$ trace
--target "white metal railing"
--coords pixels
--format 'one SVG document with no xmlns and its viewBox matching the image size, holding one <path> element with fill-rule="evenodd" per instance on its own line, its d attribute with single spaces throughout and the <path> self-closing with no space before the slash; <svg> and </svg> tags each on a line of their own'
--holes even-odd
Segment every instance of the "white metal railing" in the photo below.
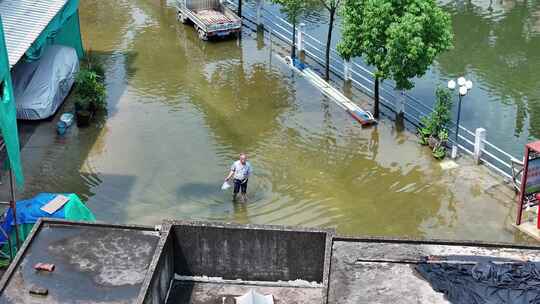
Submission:
<svg viewBox="0 0 540 304">
<path fill-rule="evenodd" d="M 466 153 L 477 157 L 479 161 L 485 164 L 490 168 L 508 178 L 512 178 L 512 163 L 513 156 L 485 139 L 479 141 L 483 147 L 478 151 L 479 155 L 475 156 L 476 134 L 461 125 L 459 127 L 460 133 L 457 147 Z M 286 20 L 265 8 L 262 8 L 259 21 L 270 34 L 270 39 L 274 36 L 288 44 L 292 44 L 292 25 Z M 374 74 L 369 68 L 365 67 L 360 58 L 354 58 L 351 63 L 349 71 L 351 75 L 350 82 L 366 94 L 373 96 Z M 404 118 L 415 127 L 420 126 L 420 119 L 433 111 L 432 106 L 407 93 L 404 93 L 404 106 L 403 110 Z M 302 44 L 304 55 L 324 67 L 326 44 L 304 31 Z M 395 112 L 397 96 L 392 81 L 383 81 L 380 86 L 380 92 L 381 104 L 389 110 Z M 345 79 L 345 63 L 335 48 L 331 48 L 330 61 L 330 69 L 332 73 L 341 79 Z M 243 11 L 243 18 L 256 25 L 257 17 L 250 11 L 254 8 L 247 7 Z M 455 132 L 455 123 L 450 123 L 449 128 L 449 142 L 454 144 Z M 236 7 L 237 3 L 230 0 L 225 0 L 229 5 Z"/>
</svg>

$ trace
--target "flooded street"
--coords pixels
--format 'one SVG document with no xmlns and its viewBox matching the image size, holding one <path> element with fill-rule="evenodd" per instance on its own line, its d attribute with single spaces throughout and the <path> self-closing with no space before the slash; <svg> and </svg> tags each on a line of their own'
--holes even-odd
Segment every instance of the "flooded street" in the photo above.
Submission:
<svg viewBox="0 0 540 304">
<path fill-rule="evenodd" d="M 267 40 L 263 41 L 246 28 L 242 39 L 207 43 L 199 41 L 192 27 L 181 25 L 175 19 L 175 11 L 163 1 L 153 0 L 81 1 L 81 26 L 85 44 L 103 59 L 107 70 L 108 116 L 94 126 L 84 129 L 72 128 L 65 138 L 53 138 L 53 121 L 39 127 L 23 149 L 23 160 L 28 183 L 21 196 L 27 197 L 43 191 L 56 192 L 74 192 L 81 195 L 100 221 L 157 225 L 163 218 L 200 219 L 254 223 L 334 227 L 342 234 L 523 242 L 509 227 L 513 220 L 513 192 L 484 169 L 464 164 L 458 169 L 444 171 L 427 150 L 417 144 L 417 137 L 407 132 L 398 132 L 391 122 L 385 121 L 376 127 L 364 129 L 305 80 L 292 74 L 271 49 Z M 246 152 L 255 170 L 249 185 L 249 203 L 231 203 L 231 193 L 219 190 L 231 164 L 241 152 Z M 362 95 L 355 95 L 355 102 L 366 102 Z"/>
</svg>

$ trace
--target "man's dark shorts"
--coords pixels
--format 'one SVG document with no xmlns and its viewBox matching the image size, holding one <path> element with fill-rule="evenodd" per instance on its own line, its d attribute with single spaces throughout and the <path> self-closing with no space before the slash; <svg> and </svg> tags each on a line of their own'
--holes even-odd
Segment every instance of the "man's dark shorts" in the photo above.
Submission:
<svg viewBox="0 0 540 304">
<path fill-rule="evenodd" d="M 246 179 L 245 181 L 237 179 L 234 179 L 234 194 L 238 194 L 241 191 L 242 194 L 246 194 L 247 190 L 248 180 Z"/>
</svg>

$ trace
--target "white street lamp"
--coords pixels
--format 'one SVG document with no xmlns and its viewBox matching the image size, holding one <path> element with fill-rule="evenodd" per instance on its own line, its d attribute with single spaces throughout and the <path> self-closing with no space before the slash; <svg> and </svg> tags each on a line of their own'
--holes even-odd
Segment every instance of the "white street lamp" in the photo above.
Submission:
<svg viewBox="0 0 540 304">
<path fill-rule="evenodd" d="M 459 97 L 458 112 L 456 124 L 455 136 L 455 140 L 454 144 L 452 148 L 452 158 L 456 158 L 458 153 L 459 133 L 459 128 L 461 112 L 461 107 L 462 97 L 467 95 L 468 91 L 472 89 L 473 85 L 472 80 L 467 80 L 463 77 L 459 77 L 457 80 L 457 84 L 459 85 L 458 95 Z M 453 79 L 448 82 L 448 88 L 453 91 L 456 87 L 456 83 Z"/>
<path fill-rule="evenodd" d="M 465 96 L 467 94 L 468 90 L 466 86 L 461 86 L 459 89 L 459 93 L 461 96 Z"/>
</svg>

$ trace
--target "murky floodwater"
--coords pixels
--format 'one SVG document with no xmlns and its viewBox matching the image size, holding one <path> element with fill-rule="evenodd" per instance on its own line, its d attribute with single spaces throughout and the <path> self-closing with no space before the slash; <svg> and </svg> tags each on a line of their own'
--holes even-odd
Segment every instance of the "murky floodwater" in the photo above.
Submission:
<svg viewBox="0 0 540 304">
<path fill-rule="evenodd" d="M 540 64 L 540 1 L 451 1 L 445 4 L 445 9 L 451 13 L 455 35 L 455 49 L 438 59 L 437 74 L 443 77 L 449 77 L 467 73 L 477 85 L 467 101 L 463 112 L 467 124 L 470 128 L 485 127 L 490 133 L 490 140 L 516 156 L 521 156 L 524 144 L 535 139 L 540 139 L 540 79 L 537 74 Z"/>
<path fill-rule="evenodd" d="M 39 128 L 24 150 L 27 177 L 26 196 L 41 191 L 67 191 L 81 194 L 100 220 L 110 222 L 156 224 L 163 218 L 182 218 L 311 226 L 336 227 L 339 232 L 349 234 L 520 241 L 507 227 L 512 221 L 512 196 L 495 186 L 490 189 L 476 173 L 442 170 L 426 151 L 416 143 L 416 138 L 406 132 L 397 132 L 391 123 L 382 123 L 377 127 L 364 129 L 301 78 L 293 76 L 268 47 L 268 41 L 260 41 L 247 29 L 243 39 L 209 43 L 199 41 L 193 29 L 175 22 L 174 9 L 157 0 L 81 1 L 81 25 L 86 46 L 98 53 L 106 63 L 109 97 L 109 115 L 96 127 L 70 130 L 67 137 L 47 144 L 51 129 Z M 246 204 L 232 203 L 230 194 L 219 190 L 229 166 L 241 150 L 249 154 L 255 172 L 249 186 L 250 201 Z"/>
<path fill-rule="evenodd" d="M 424 77 L 415 81 L 416 87 L 408 93 L 429 104 L 434 100 L 434 88 L 439 85 L 444 86 L 449 79 L 465 76 L 473 81 L 475 87 L 464 100 L 461 121 L 463 125 L 472 130 L 479 127 L 486 128 L 488 132 L 488 140 L 516 157 L 521 157 L 525 142 L 540 138 L 540 78 L 537 74 L 540 66 L 540 1 L 534 0 L 521 1 L 509 0 L 475 0 L 471 1 L 451 0 L 442 0 L 438 3 L 451 15 L 454 34 L 454 49 L 439 56 L 434 64 Z M 326 12 L 322 10 L 311 12 L 303 20 L 307 25 L 308 32 L 322 41 L 326 38 L 327 21 Z M 334 45 L 339 41 L 340 31 L 337 25 L 334 35 Z M 280 9 L 270 6 L 269 9 L 278 14 Z"/>
</svg>

